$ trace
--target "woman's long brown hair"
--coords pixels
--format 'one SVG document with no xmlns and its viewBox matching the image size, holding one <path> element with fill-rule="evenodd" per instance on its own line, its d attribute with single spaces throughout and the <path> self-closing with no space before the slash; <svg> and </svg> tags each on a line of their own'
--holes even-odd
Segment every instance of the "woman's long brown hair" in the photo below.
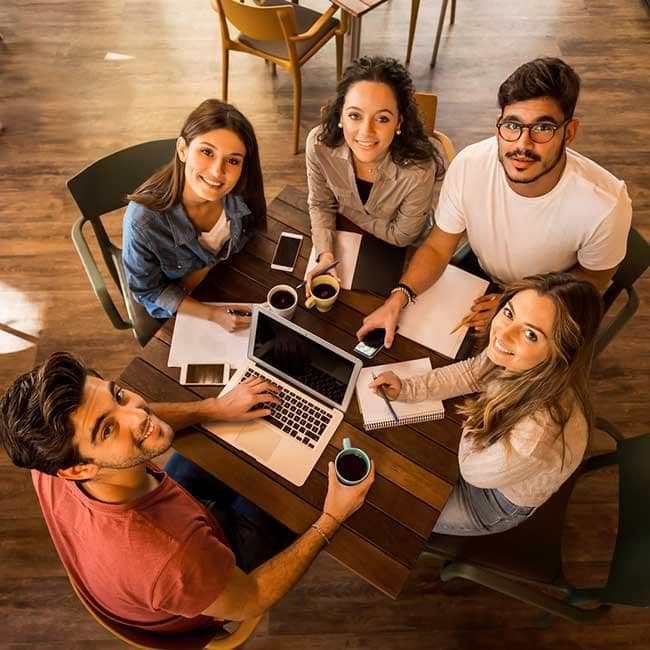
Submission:
<svg viewBox="0 0 650 650">
<path fill-rule="evenodd" d="M 484 448 L 507 436 L 517 422 L 524 418 L 546 411 L 559 428 L 559 435 L 564 436 L 564 428 L 571 415 L 574 397 L 584 414 L 590 431 L 593 423 L 593 409 L 590 396 L 589 381 L 595 338 L 602 315 L 602 300 L 598 291 L 591 283 L 565 273 L 556 273 L 529 277 L 508 286 L 501 299 L 496 313 L 500 312 L 516 293 L 531 289 L 553 301 L 556 311 L 550 342 L 550 353 L 548 358 L 529 370 L 518 372 L 507 371 L 487 359 L 481 371 L 482 381 L 490 381 L 491 387 L 477 398 L 467 400 L 460 411 L 466 418 L 467 435 L 472 438 L 479 448 Z M 488 333 L 482 343 L 487 344 Z"/>
<path fill-rule="evenodd" d="M 258 146 L 253 127 L 244 115 L 233 106 L 216 99 L 207 99 L 191 112 L 184 124 L 180 134 L 188 146 L 193 139 L 212 130 L 225 129 L 232 131 L 242 140 L 246 150 L 241 177 L 231 193 L 240 195 L 253 214 L 256 228 L 262 230 L 266 229 L 266 205 Z M 162 212 L 181 202 L 185 178 L 185 166 L 176 152 L 172 161 L 149 178 L 132 193 L 127 198 L 153 210 Z"/>
</svg>

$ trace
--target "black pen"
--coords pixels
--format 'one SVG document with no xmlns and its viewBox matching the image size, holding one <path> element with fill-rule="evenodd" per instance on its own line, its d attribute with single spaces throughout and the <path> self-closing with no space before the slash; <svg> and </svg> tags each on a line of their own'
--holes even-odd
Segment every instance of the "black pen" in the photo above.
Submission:
<svg viewBox="0 0 650 650">
<path fill-rule="evenodd" d="M 386 404 L 391 415 L 395 422 L 399 422 L 399 419 L 386 395 L 383 385 L 377 387 L 379 390 L 383 399 Z M 373 381 L 377 379 L 376 375 L 372 372 Z"/>
<path fill-rule="evenodd" d="M 227 313 L 230 315 L 238 316 L 243 317 L 249 317 L 253 315 L 250 311 L 234 309 L 228 309 Z"/>
</svg>

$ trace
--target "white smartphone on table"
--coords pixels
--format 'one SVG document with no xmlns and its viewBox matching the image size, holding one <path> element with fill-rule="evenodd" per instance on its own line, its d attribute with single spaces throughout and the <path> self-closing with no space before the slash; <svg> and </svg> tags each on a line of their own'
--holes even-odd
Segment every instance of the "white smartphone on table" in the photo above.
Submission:
<svg viewBox="0 0 650 650">
<path fill-rule="evenodd" d="M 229 364 L 225 363 L 209 363 L 205 364 L 189 364 L 181 367 L 179 383 L 190 386 L 194 385 L 198 386 L 203 385 L 225 385 L 230 379 L 235 370 L 230 368 Z"/>
<path fill-rule="evenodd" d="M 281 270 L 289 272 L 293 272 L 298 258 L 303 239 L 303 235 L 289 232 L 282 232 L 276 246 L 271 265 L 271 269 Z"/>
</svg>

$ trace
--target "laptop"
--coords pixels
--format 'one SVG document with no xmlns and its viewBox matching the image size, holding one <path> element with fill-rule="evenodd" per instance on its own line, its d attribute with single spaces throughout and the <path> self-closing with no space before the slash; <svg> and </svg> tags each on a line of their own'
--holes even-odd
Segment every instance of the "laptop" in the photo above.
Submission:
<svg viewBox="0 0 650 650">
<path fill-rule="evenodd" d="M 303 485 L 342 420 L 351 400 L 362 365 L 362 361 L 305 329 L 261 306 L 254 306 L 251 326 L 247 359 L 227 383 L 222 394 L 231 390 L 247 377 L 260 376 L 280 387 L 280 405 L 271 405 L 272 414 L 265 418 L 244 422 L 225 422 L 209 423 L 206 427 L 211 433 L 234 447 L 243 451 L 290 482 L 298 486 Z"/>
</svg>

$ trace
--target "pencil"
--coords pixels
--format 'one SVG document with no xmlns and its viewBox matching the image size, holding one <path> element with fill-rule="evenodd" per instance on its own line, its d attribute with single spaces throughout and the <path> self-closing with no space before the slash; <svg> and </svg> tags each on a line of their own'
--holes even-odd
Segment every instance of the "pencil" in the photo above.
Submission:
<svg viewBox="0 0 650 650">
<path fill-rule="evenodd" d="M 378 387 L 378 388 L 385 403 L 392 417 L 395 422 L 399 422 L 399 419 L 386 395 L 385 391 L 382 385 Z M 373 371 L 371 374 L 374 380 L 378 379 L 377 378 Z"/>
<path fill-rule="evenodd" d="M 453 334 L 457 331 L 462 327 L 469 325 L 481 312 L 472 312 L 465 317 L 451 330 L 449 334 Z"/>
</svg>

